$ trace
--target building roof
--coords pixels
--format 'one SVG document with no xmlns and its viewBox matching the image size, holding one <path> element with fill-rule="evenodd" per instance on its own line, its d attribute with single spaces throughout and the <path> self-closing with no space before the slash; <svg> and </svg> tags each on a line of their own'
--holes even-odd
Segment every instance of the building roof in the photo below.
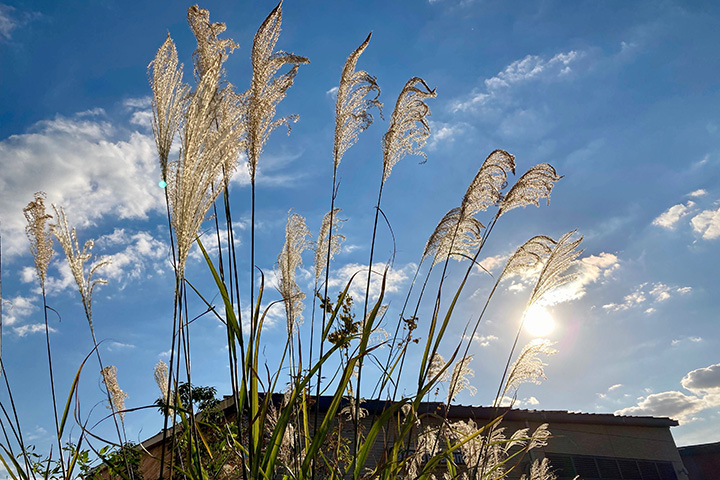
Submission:
<svg viewBox="0 0 720 480">
<path fill-rule="evenodd" d="M 421 402 L 419 414 L 434 413 L 443 417 L 447 408 L 447 417 L 453 419 L 476 419 L 489 421 L 503 414 L 506 421 L 558 424 L 562 423 L 623 426 L 635 426 L 661 428 L 666 428 L 679 425 L 678 421 L 667 417 L 635 416 L 574 412 L 562 410 L 540 410 L 518 409 L 507 407 L 491 407 L 467 405 L 452 405 L 448 406 L 442 402 Z M 361 405 L 371 414 L 381 414 L 392 402 L 386 400 L 375 399 L 363 401 Z M 320 396 L 319 400 L 321 412 L 327 409 L 332 401 L 333 396 Z M 232 408 L 234 397 L 225 395 L 219 406 L 223 410 Z M 161 432 L 142 443 L 147 448 L 161 441 L 163 436 Z M 720 441 L 719 443 L 681 448 L 713 447 L 720 451 Z M 278 404 L 282 402 L 283 395 L 275 393 L 273 397 L 273 402 Z M 349 402 L 343 398 L 340 408 L 344 407 Z"/>
<path fill-rule="evenodd" d="M 720 442 L 714 442 L 716 443 L 711 443 L 694 445 L 679 447 L 678 448 L 680 455 L 692 455 L 708 453 L 720 453 Z"/>
</svg>

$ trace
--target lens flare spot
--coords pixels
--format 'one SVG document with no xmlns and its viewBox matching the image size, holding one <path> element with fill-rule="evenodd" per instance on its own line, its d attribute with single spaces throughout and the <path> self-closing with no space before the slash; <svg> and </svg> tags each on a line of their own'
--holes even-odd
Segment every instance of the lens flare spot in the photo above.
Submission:
<svg viewBox="0 0 720 480">
<path fill-rule="evenodd" d="M 161 188 L 166 188 L 167 184 L 166 181 L 162 180 L 158 182 L 158 186 Z"/>
<path fill-rule="evenodd" d="M 544 337 L 553 331 L 555 324 L 554 319 L 546 309 L 540 306 L 533 305 L 526 312 L 524 320 L 524 328 L 529 334 L 535 337 Z"/>
</svg>

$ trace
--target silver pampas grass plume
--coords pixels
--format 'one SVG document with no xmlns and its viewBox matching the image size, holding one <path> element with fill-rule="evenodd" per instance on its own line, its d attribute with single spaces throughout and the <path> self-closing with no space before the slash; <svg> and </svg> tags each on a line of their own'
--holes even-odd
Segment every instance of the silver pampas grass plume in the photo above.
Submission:
<svg viewBox="0 0 720 480">
<path fill-rule="evenodd" d="M 577 250 L 583 238 L 582 236 L 573 240 L 575 230 L 565 234 L 558 240 L 541 271 L 537 283 L 533 290 L 529 301 L 529 305 L 536 303 L 542 296 L 549 291 L 571 281 L 575 278 L 575 274 L 567 274 L 565 273 L 577 257 L 581 254 L 583 250 Z"/>
<path fill-rule="evenodd" d="M 447 401 L 448 405 L 462 390 L 468 390 L 471 395 L 475 395 L 477 391 L 476 387 L 472 386 L 469 379 L 474 377 L 474 370 L 469 367 L 469 364 L 472 359 L 472 356 L 465 356 L 456 363 L 453 369 L 448 390 Z"/>
<path fill-rule="evenodd" d="M 502 201 L 500 205 L 499 216 L 515 208 L 531 205 L 539 206 L 539 201 L 544 198 L 549 205 L 549 196 L 556 182 L 563 177 L 558 175 L 553 167 L 546 163 L 540 163 L 530 168 L 526 173 L 521 176 Z"/>
<path fill-rule="evenodd" d="M 210 24 L 208 11 L 191 6 L 188 12 L 188 20 L 196 36 L 198 47 L 194 55 L 196 74 L 199 78 L 196 87 L 192 92 L 186 106 L 184 125 L 181 134 L 181 148 L 179 160 L 168 164 L 167 175 L 168 198 L 170 203 L 172 224 L 177 238 L 178 262 L 178 274 L 182 277 L 187 257 L 206 214 L 223 188 L 225 182 L 234 169 L 240 152 L 244 145 L 245 126 L 243 121 L 244 113 L 240 98 L 233 92 L 230 85 L 220 86 L 223 73 L 223 63 L 235 44 L 231 41 L 217 39 L 217 33 L 224 31 L 224 24 Z"/>
<path fill-rule="evenodd" d="M 119 414 L 121 421 L 124 420 L 125 400 L 128 396 L 128 394 L 121 390 L 117 381 L 117 368 L 114 366 L 106 366 L 102 371 L 103 382 L 106 386 L 112 404 L 107 407 Z"/>
<path fill-rule="evenodd" d="M 183 65 L 178 63 L 177 50 L 169 34 L 159 49 L 154 59 L 148 66 L 148 78 L 153 94 L 152 99 L 153 121 L 152 126 L 161 168 L 162 178 L 166 181 L 167 164 L 175 134 L 180 129 L 187 104 L 189 88 L 190 87 L 182 82 L 182 73 Z"/>
<path fill-rule="evenodd" d="M 110 264 L 110 259 L 101 259 L 91 264 L 86 273 L 85 263 L 91 258 L 91 251 L 94 245 L 93 239 L 86 241 L 81 251 L 80 249 L 75 228 L 69 228 L 63 207 L 58 208 L 53 204 L 57 224 L 50 224 L 50 230 L 62 247 L 66 255 L 69 266 L 78 287 L 92 334 L 94 339 L 94 329 L 92 319 L 92 294 L 96 286 L 107 284 L 106 280 L 94 277 L 99 269 Z"/>
<path fill-rule="evenodd" d="M 502 191 L 507 185 L 507 174 L 515 172 L 514 156 L 503 150 L 495 150 L 486 158 L 478 172 L 468 187 L 464 196 L 460 207 L 450 210 L 439 223 L 426 244 L 424 256 L 434 255 L 433 265 L 452 256 L 458 260 L 464 257 L 471 257 L 474 251 L 481 246 L 482 238 L 482 233 L 485 227 L 480 221 L 474 218 L 475 214 L 486 209 L 490 206 L 498 203 L 502 197 Z"/>
<path fill-rule="evenodd" d="M 357 141 L 358 135 L 372 124 L 373 117 L 369 109 L 376 107 L 382 112 L 382 103 L 378 100 L 380 90 L 375 77 L 362 70 L 355 71 L 356 64 L 360 56 L 368 45 L 372 34 L 369 34 L 365 40 L 347 59 L 342 72 L 336 100 L 336 122 L 333 155 L 335 169 L 339 164 L 346 151 Z"/>
<path fill-rule="evenodd" d="M 317 239 L 315 250 L 315 280 L 319 282 L 320 276 L 324 273 L 328 259 L 328 248 L 330 252 L 329 258 L 332 259 L 336 254 L 340 252 L 342 242 L 345 240 L 345 236 L 333 232 L 331 240 L 329 237 L 332 226 L 332 231 L 337 231 L 344 220 L 339 218 L 338 215 L 341 209 L 337 208 L 332 211 L 327 212 L 324 216 Z"/>
<path fill-rule="evenodd" d="M 430 115 L 430 109 L 424 100 L 436 97 L 436 91 L 428 86 L 422 78 L 413 77 L 404 86 L 398 98 L 393 112 L 390 119 L 390 124 L 382 139 L 383 159 L 383 183 L 387 180 L 394 165 L 405 156 L 414 154 L 421 155 L 426 159 L 426 155 L 422 150 L 430 133 L 429 125 L 426 117 Z"/>
<path fill-rule="evenodd" d="M 54 253 L 53 248 L 53 241 L 47 226 L 47 221 L 53 217 L 46 213 L 44 200 L 47 195 L 43 192 L 36 192 L 33 200 L 22 210 L 27 221 L 26 232 L 27 237 L 30 243 L 30 250 L 34 260 L 36 272 L 41 284 L 41 287 L 44 292 L 48 265 Z"/>
<path fill-rule="evenodd" d="M 485 227 L 481 222 L 472 216 L 464 215 L 461 208 L 457 207 L 449 211 L 440 221 L 426 243 L 423 258 L 433 255 L 433 265 L 448 258 L 453 257 L 459 260 L 465 257 L 472 257 L 474 250 L 480 247 L 482 240 L 482 232 Z"/>
<path fill-rule="evenodd" d="M 461 207 L 464 215 L 473 215 L 481 211 L 485 211 L 488 207 L 499 202 L 502 197 L 502 191 L 507 185 L 507 176 L 508 172 L 515 173 L 515 156 L 503 150 L 494 150 L 486 159 L 473 180 L 470 184 L 463 199 Z"/>
<path fill-rule="evenodd" d="M 275 120 L 276 105 L 286 96 L 287 91 L 292 85 L 300 64 L 306 64 L 310 62 L 307 58 L 290 53 L 279 51 L 275 52 L 274 48 L 280 34 L 282 17 L 282 1 L 268 16 L 255 34 L 251 57 L 253 72 L 250 90 L 246 93 L 247 111 L 248 143 L 247 147 L 248 165 L 251 182 L 254 183 L 258 160 L 264 146 L 273 130 L 281 125 L 287 126 L 289 131 L 289 123 L 297 120 L 298 116 L 292 115 Z M 291 69 L 286 73 L 276 77 L 276 73 L 285 65 L 292 65 Z"/>
<path fill-rule="evenodd" d="M 303 217 L 297 214 L 288 215 L 286 227 L 286 238 L 275 268 L 279 291 L 282 296 L 286 311 L 288 335 L 292 335 L 295 329 L 302 321 L 303 302 L 305 295 L 300 289 L 295 280 L 296 271 L 302 264 L 301 253 L 311 245 L 307 239 L 310 234 Z"/>
<path fill-rule="evenodd" d="M 160 390 L 161 395 L 160 398 L 165 405 L 172 406 L 174 405 L 174 399 L 170 393 L 169 389 L 168 368 L 167 364 L 163 361 L 159 360 L 154 369 L 154 378 Z"/>
<path fill-rule="evenodd" d="M 515 362 L 511 366 L 507 381 L 502 394 L 501 399 L 509 392 L 515 391 L 520 384 L 528 382 L 538 384 L 540 383 L 541 379 L 546 379 L 543 368 L 546 364 L 539 358 L 539 355 L 552 355 L 558 352 L 552 347 L 553 343 L 546 339 L 535 339 L 526 345 L 521 352 Z"/>
</svg>

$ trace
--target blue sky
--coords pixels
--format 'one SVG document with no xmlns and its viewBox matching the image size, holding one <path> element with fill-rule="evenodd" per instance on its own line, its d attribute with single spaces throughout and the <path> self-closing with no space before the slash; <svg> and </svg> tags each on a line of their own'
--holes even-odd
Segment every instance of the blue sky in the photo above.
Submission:
<svg viewBox="0 0 720 480">
<path fill-rule="evenodd" d="M 575 268 L 578 279 L 546 303 L 557 325 L 549 335 L 559 353 L 548 360 L 545 383 L 520 387 L 520 407 L 672 417 L 682 424 L 672 430 L 678 445 L 719 441 L 720 376 L 717 268 L 720 263 L 720 169 L 719 6 L 712 2 L 636 1 L 536 1 L 513 5 L 501 1 L 288 2 L 283 5 L 283 31 L 277 48 L 308 57 L 278 114 L 300 114 L 290 136 L 275 131 L 259 164 L 257 265 L 269 274 L 281 248 L 288 209 L 304 216 L 315 235 L 329 206 L 334 120 L 334 92 L 344 60 L 372 30 L 373 37 L 358 66 L 377 77 L 386 110 L 342 160 L 337 205 L 343 208 L 345 245 L 333 266 L 336 288 L 367 259 L 382 158 L 380 140 L 398 94 L 409 77 L 420 76 L 438 93 L 430 102 L 432 135 L 425 149 L 429 161 L 406 157 L 393 170 L 383 193 L 383 207 L 398 243 L 390 279 L 388 319 L 396 317 L 427 238 L 444 213 L 457 205 L 484 158 L 499 147 L 515 155 L 519 174 L 538 162 L 551 163 L 564 178 L 556 185 L 550 204 L 516 210 L 503 217 L 483 251 L 484 266 L 497 274 L 506 256 L 534 234 L 559 235 L 576 228 L 584 237 L 584 253 Z M 0 5 L 0 230 L 2 234 L 3 357 L 30 442 L 46 445 L 52 431 L 41 305 L 25 235 L 22 209 L 39 189 L 46 192 L 48 202 L 64 206 L 82 241 L 95 238 L 95 253 L 113 258 L 103 275 L 110 282 L 95 293 L 94 318 L 105 364 L 116 365 L 128 408 L 151 404 L 158 395 L 151 371 L 169 347 L 173 284 L 163 199 L 152 132 L 146 68 L 168 31 L 176 43 L 188 82 L 194 41 L 185 19 L 187 4 L 152 2 L 11 2 Z M 530 287 L 524 278 L 504 282 L 471 349 L 477 395 L 460 394 L 460 403 L 490 404 Z M 60 398 L 92 343 L 71 276 L 58 253 L 50 267 L 49 303 L 61 316 L 50 315 Z M 227 23 L 226 35 L 241 45 L 226 63 L 228 80 L 243 91 L 249 83 L 251 39 L 273 2 L 206 2 L 212 20 Z M 229 394 L 222 324 L 204 316 L 193 325 L 195 380 Z M 249 265 L 249 191 L 246 174 L 239 173 L 231 186 L 243 270 Z M 483 303 L 492 279 L 475 271 L 449 336 L 448 349 Z M 100 378 L 88 367 L 81 380 L 82 413 L 96 419 L 105 414 Z M 160 429 L 161 416 L 147 409 L 127 416 L 128 437 L 140 441 Z M 281 309 L 265 334 L 270 366 L 285 331 Z M 196 255 L 189 260 L 188 276 L 209 289 L 207 270 Z M 375 258 L 385 262 L 393 254 L 390 232 L 381 228 Z M 449 275 L 456 280 L 462 268 L 453 263 Z M 302 286 L 313 288 L 309 271 Z M 420 335 L 427 331 L 420 312 Z M 198 301 L 190 313 L 204 310 Z M 313 269 L 310 254 L 304 268 Z"/>
</svg>

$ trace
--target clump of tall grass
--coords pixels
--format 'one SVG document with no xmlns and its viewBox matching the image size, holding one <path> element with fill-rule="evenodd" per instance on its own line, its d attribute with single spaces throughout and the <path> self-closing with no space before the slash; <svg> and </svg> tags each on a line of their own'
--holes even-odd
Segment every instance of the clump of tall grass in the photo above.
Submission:
<svg viewBox="0 0 720 480">
<path fill-rule="evenodd" d="M 336 204 L 340 162 L 382 109 L 378 79 L 356 66 L 372 40 L 369 35 L 346 59 L 337 89 L 330 197 L 330 206 L 314 242 L 303 216 L 289 212 L 275 273 L 280 299 L 265 306 L 266 281 L 255 265 L 256 188 L 265 146 L 276 128 L 299 120 L 297 114 L 276 119 L 277 105 L 287 96 L 301 65 L 310 63 L 305 57 L 277 50 L 283 11 L 280 3 L 258 28 L 252 47 L 252 76 L 244 92 L 228 81 L 224 65 L 238 44 L 222 35 L 226 25 L 210 21 L 209 12 L 196 6 L 188 8 L 188 22 L 198 44 L 193 56 L 193 85 L 186 84 L 174 42 L 169 33 L 147 70 L 152 92 L 153 129 L 166 197 L 168 228 L 175 280 L 169 363 L 160 362 L 155 369 L 164 419 L 162 449 L 154 458 L 161 478 L 387 478 L 502 478 L 515 468 L 524 454 L 547 443 L 550 435 L 547 425 L 505 434 L 500 415 L 486 426 L 470 421 L 423 415 L 422 404 L 440 384 L 446 385 L 448 406 L 462 390 L 475 391 L 469 346 L 500 283 L 511 275 L 536 273 L 537 279 L 525 309 L 539 302 L 549 291 L 571 280 L 567 269 L 578 256 L 580 239 L 571 232 L 556 240 L 538 235 L 516 249 L 495 282 L 479 315 L 465 327 L 473 333 L 453 340 L 448 329 L 469 278 L 499 218 L 517 208 L 547 202 L 560 175 L 549 164 L 534 165 L 510 187 L 508 177 L 516 172 L 515 156 L 504 150 L 494 150 L 486 158 L 457 207 L 450 209 L 430 234 L 397 322 L 386 318 L 385 293 L 389 264 L 378 270 L 374 254 L 384 188 L 393 188 L 389 178 L 393 167 L 407 155 L 426 157 L 423 148 L 430 133 L 428 102 L 438 95 L 423 78 L 411 77 L 401 89 L 380 146 L 382 157 L 373 231 L 366 234 L 370 252 L 367 269 L 358 272 L 339 292 L 329 292 L 332 263 L 342 244 L 340 209 Z M 116 381 L 117 367 L 102 364 L 91 311 L 93 290 L 105 281 L 96 277 L 106 260 L 91 261 L 92 240 L 80 247 L 75 229 L 70 229 L 63 208 L 55 208 L 55 223 L 47 230 L 43 196 L 38 194 L 25 210 L 32 253 L 43 294 L 47 265 L 53 253 L 50 232 L 58 239 L 76 281 L 88 323 L 118 438 L 99 449 L 86 422 L 76 416 L 82 434 L 65 459 L 62 441 L 82 363 L 61 416 L 54 403 L 59 457 L 44 459 L 45 471 L 29 456 L 18 421 L 4 409 L 3 431 L 8 441 L 0 458 L 15 479 L 34 476 L 71 478 L 78 464 L 88 466 L 82 441 L 105 465 L 94 473 L 135 479 L 140 473 L 124 434 L 126 396 Z M 193 386 L 191 363 L 192 346 L 188 303 L 204 303 L 225 324 L 232 403 L 222 415 L 195 409 L 198 398 L 208 393 Z M 522 383 L 544 378 L 541 356 L 554 353 L 549 343 L 536 341 L 514 356 L 522 325 L 521 321 L 496 394 L 495 408 Z M 247 250 L 236 246 L 230 180 L 239 168 L 247 168 L 250 180 L 250 241 Z M 273 373 L 261 362 L 262 336 L 270 309 L 285 308 L 287 340 L 278 350 L 279 366 Z M 215 283 L 210 292 L 200 292 L 187 278 L 186 262 L 195 245 L 200 250 Z M 314 292 L 303 292 L 295 278 L 306 250 L 314 250 Z M 398 386 L 408 378 L 405 360 L 414 347 L 421 360 L 409 373 L 418 380 L 414 393 L 398 396 Z M 450 288 L 445 282 L 450 260 L 467 264 L 458 286 Z M 534 463 L 528 473 L 533 480 L 554 478 L 546 461 Z M 384 410 L 371 417 L 363 406 L 369 394 L 386 401 Z M 356 309 L 350 291 L 359 282 L 364 283 L 364 307 Z M 54 382 L 49 332 L 46 326 L 50 382 Z M 238 257 L 250 257 L 249 272 L 239 272 Z M 378 344 L 375 335 L 394 326 L 394 334 Z M 5 424 L 9 426 L 20 452 L 11 450 Z M 241 296 L 241 275 L 248 275 L 250 291 Z M 214 234 L 217 248 L 206 249 L 202 239 Z M 304 315 L 310 315 L 309 336 L 302 337 Z M 380 278 L 380 293 L 372 294 L 372 276 Z M 467 463 L 459 467 L 452 453 L 461 451 Z M 222 300 L 219 309 L 205 299 L 215 294 Z M 387 349 L 387 359 L 379 360 L 380 345 Z M 382 455 L 373 458 L 375 445 L 382 445 Z M 180 147 L 176 158 L 171 158 L 175 141 Z M 491 211 L 484 224 L 477 215 Z M 213 233 L 200 232 L 210 222 Z M 284 389 L 282 400 L 272 394 Z M 312 297 L 310 313 L 304 308 Z M 447 361 L 440 352 L 451 352 Z"/>
</svg>

